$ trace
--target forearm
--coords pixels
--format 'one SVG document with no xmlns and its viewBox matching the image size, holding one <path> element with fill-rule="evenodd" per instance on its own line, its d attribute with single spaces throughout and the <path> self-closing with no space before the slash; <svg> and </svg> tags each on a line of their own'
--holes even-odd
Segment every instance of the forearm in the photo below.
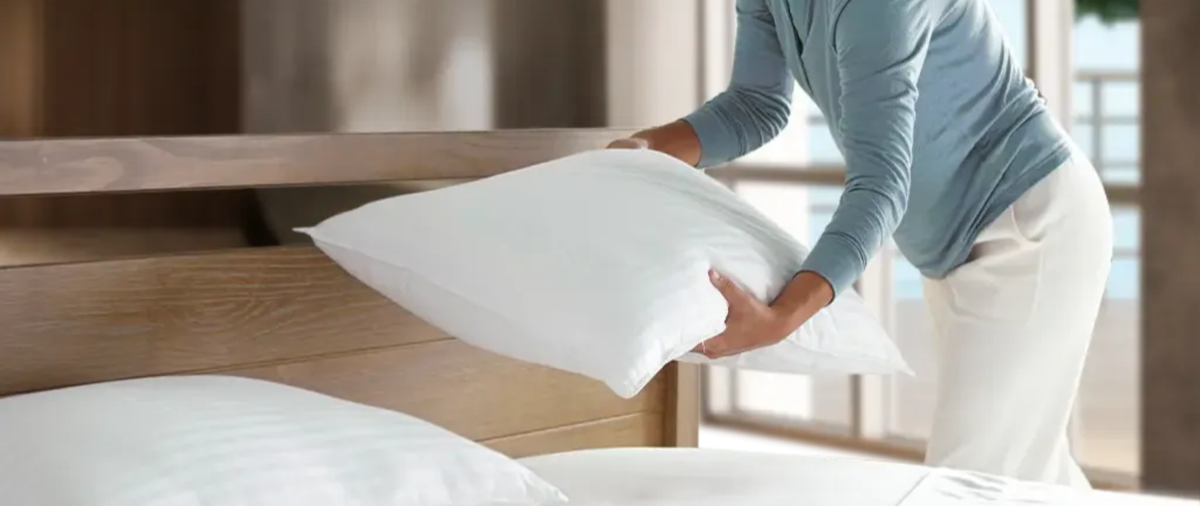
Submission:
<svg viewBox="0 0 1200 506">
<path fill-rule="evenodd" d="M 861 275 L 870 261 L 887 242 L 898 225 L 906 206 L 908 189 L 901 177 L 889 178 L 876 178 L 866 183 L 859 183 L 846 189 L 843 198 L 830 222 L 817 241 L 801 266 L 801 270 L 818 274 L 830 284 L 835 295 L 849 288 Z"/>
<path fill-rule="evenodd" d="M 893 231 L 903 211 L 903 203 L 907 192 L 897 186 L 893 191 L 862 190 L 844 199 L 837 212 L 837 217 L 832 221 L 802 265 L 801 272 L 794 277 L 772 304 L 784 325 L 783 332 L 790 333 L 834 300 L 838 293 L 852 285 Z"/>
</svg>

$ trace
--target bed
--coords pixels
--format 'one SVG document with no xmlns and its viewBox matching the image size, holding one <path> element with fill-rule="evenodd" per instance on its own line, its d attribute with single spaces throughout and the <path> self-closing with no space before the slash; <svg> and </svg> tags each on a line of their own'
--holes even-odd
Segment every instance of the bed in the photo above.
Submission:
<svg viewBox="0 0 1200 506">
<path fill-rule="evenodd" d="M 937 506 L 959 504 L 1038 504 L 1037 497 L 1068 497 L 1019 484 L 1005 485 L 1008 495 L 960 494 L 990 483 L 987 478 L 858 460 L 771 456 L 697 449 L 700 381 L 697 366 L 672 363 L 636 397 L 622 400 L 596 381 L 499 357 L 459 342 L 360 285 L 311 246 L 251 248 L 0 268 L 0 396 L 129 378 L 185 374 L 222 374 L 274 381 L 420 417 L 524 462 L 586 506 L 696 504 L 835 504 L 851 506 Z M 474 180 L 595 147 L 628 132 L 605 130 L 533 131 L 296 136 L 31 140 L 0 142 L 0 198 L 45 195 L 183 191 L 376 183 Z M 1148 504 L 1145 499 L 1108 494 L 1089 498 L 1092 504 Z M 1043 496 L 1012 495 L 1018 489 Z"/>
</svg>

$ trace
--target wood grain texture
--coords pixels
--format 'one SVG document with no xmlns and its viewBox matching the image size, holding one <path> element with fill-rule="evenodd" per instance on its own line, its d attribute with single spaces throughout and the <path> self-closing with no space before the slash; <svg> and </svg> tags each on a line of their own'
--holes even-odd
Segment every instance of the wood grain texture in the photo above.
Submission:
<svg viewBox="0 0 1200 506">
<path fill-rule="evenodd" d="M 11 137 L 25 137 L 37 134 L 42 129 L 42 95 L 40 91 L 43 84 L 42 54 L 44 49 L 42 33 L 43 0 L 0 0 L 0 60 L 3 64 L 3 72 L 0 76 L 0 138 Z"/>
<path fill-rule="evenodd" d="M 663 373 L 667 381 L 666 417 L 664 418 L 665 430 L 664 439 L 670 447 L 698 447 L 699 423 L 701 416 L 701 366 L 676 362 L 668 366 Z"/>
<path fill-rule="evenodd" d="M 671 365 L 633 399 L 620 399 L 600 382 L 572 374 L 506 358 L 453 339 L 360 284 L 312 247 L 282 247 L 0 269 L 0 396 L 110 380 L 168 374 L 217 373 L 271 380 L 417 416 L 515 455 L 620 446 L 694 445 L 698 406 L 694 368 Z"/>
<path fill-rule="evenodd" d="M 1197 303 L 1200 299 L 1200 193 L 1200 98 L 1200 67 L 1195 66 L 1195 49 L 1200 41 L 1200 3 L 1166 0 L 1141 2 L 1142 44 L 1142 195 L 1142 262 L 1143 275 L 1142 304 L 1142 429 L 1142 480 L 1145 490 L 1193 496 L 1200 493 L 1200 366 L 1200 341 L 1197 337 L 1200 319 Z"/>
<path fill-rule="evenodd" d="M 0 350 L 0 394 L 35 390 L 130 377 L 226 368 L 238 365 L 297 359 L 446 338 L 443 334 L 355 281 L 314 248 L 261 248 L 202 254 L 18 268 L 0 268 L 0 321 L 5 325 Z"/>
<path fill-rule="evenodd" d="M 238 0 L 0 0 L 0 138 L 56 138 L 68 136 L 203 135 L 238 133 L 240 126 L 240 54 Z M 0 199 L 0 265 L 100 259 L 139 247 L 145 253 L 177 252 L 191 248 L 237 247 L 244 244 L 238 200 L 253 203 L 249 191 L 159 194 L 62 196 L 43 198 Z"/>
<path fill-rule="evenodd" d="M 484 440 L 646 411 L 662 412 L 666 383 L 660 378 L 632 400 L 618 398 L 600 382 L 555 370 L 501 357 L 456 340 L 443 340 L 366 353 L 227 372 L 231 374 L 285 383 L 353 401 L 408 413 L 475 440 Z"/>
<path fill-rule="evenodd" d="M 0 141 L 0 196 L 194 189 L 237 188 L 358 183 L 442 179 L 470 179 L 490 176 L 585 150 L 604 147 L 609 141 L 630 132 L 614 130 L 514 130 L 489 132 L 183 137 L 36 140 Z"/>
<path fill-rule="evenodd" d="M 483 441 L 484 444 L 513 458 L 520 458 L 545 454 L 589 449 L 663 446 L 663 416 L 659 413 L 638 413 L 619 417 L 588 422 L 529 433 Z"/>
</svg>

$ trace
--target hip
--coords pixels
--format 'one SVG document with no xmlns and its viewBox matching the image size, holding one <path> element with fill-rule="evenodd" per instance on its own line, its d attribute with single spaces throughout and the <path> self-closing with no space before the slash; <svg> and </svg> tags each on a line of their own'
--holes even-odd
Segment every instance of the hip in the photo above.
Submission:
<svg viewBox="0 0 1200 506">
<path fill-rule="evenodd" d="M 1043 255 L 1068 255 L 1084 263 L 1089 259 L 1105 264 L 1111 258 L 1113 247 L 1113 226 L 1111 210 L 1103 184 L 1095 168 L 1083 154 L 1073 148 L 1070 158 L 1027 189 L 978 233 L 963 263 L 956 270 L 990 255 L 996 243 L 1010 243 L 1036 249 Z"/>
<path fill-rule="evenodd" d="M 998 233 L 1011 232 L 1015 215 L 1029 216 L 1034 201 L 1041 201 L 1041 214 L 1063 214 L 1055 219 L 1094 219 L 1112 222 L 1103 185 L 1090 161 L 1070 140 L 1064 140 L 1056 150 L 1035 164 L 1027 162 L 1003 171 L 1006 175 L 993 180 L 984 176 L 988 170 L 975 171 L 975 180 L 963 183 L 964 187 L 939 190 L 933 207 L 906 216 L 895 236 L 896 243 L 901 251 L 926 279 L 941 279 L 978 256 L 977 245 Z M 1017 232 L 1033 235 L 1051 232 L 1051 227 L 1035 233 L 1036 224 L 1030 223 L 1017 227 Z"/>
<path fill-rule="evenodd" d="M 1076 154 L 1029 189 L 979 233 L 964 262 L 941 278 L 926 281 L 926 297 L 931 303 L 937 301 L 957 315 L 981 322 L 1017 324 L 1026 327 L 1040 322 L 1068 334 L 1089 334 L 1078 330 L 1094 321 L 1107 284 L 1113 253 L 1113 220 L 1104 187 L 1095 169 L 1085 157 Z"/>
</svg>

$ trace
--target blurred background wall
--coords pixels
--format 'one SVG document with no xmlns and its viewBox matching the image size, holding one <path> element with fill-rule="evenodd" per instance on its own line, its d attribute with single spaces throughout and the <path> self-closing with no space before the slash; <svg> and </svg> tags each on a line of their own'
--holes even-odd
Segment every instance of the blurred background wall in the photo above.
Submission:
<svg viewBox="0 0 1200 506">
<path fill-rule="evenodd" d="M 436 0 L 244 0 L 242 4 L 243 92 L 242 131 L 254 133 L 483 130 L 519 128 L 576 128 L 642 125 L 666 121 L 693 108 L 701 98 L 697 86 L 697 3 L 692 0 Z M 270 231 L 283 242 L 305 240 L 289 230 L 380 197 L 427 187 L 384 186 L 266 190 L 258 193 Z"/>
<path fill-rule="evenodd" d="M 0 81 L 0 137 L 24 137 L 476 130 L 515 128 L 555 128 L 647 125 L 671 119 L 695 106 L 698 100 L 697 1 L 681 0 L 215 0 L 0 0 L 0 59 L 11 67 Z M 97 198 L 14 199 L 0 202 L 0 264 L 127 253 L 133 249 L 172 250 L 296 239 L 289 229 L 365 201 L 412 188 L 375 186 L 259 192 L 207 192 L 202 196 L 137 195 Z"/>
<path fill-rule="evenodd" d="M 240 45 L 237 0 L 0 0 L 0 61 L 6 66 L 0 76 L 0 137 L 71 137 L 234 133 L 240 130 Z M 214 192 L 206 193 L 0 199 L 0 264 L 74 260 L 106 256 L 229 246 L 244 243 L 241 221 L 255 208 L 245 192 Z"/>
</svg>

